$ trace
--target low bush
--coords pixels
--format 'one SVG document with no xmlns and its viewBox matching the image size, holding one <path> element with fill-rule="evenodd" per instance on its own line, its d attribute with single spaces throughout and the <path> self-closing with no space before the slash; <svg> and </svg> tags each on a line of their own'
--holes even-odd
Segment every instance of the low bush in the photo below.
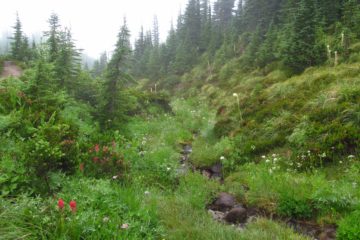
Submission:
<svg viewBox="0 0 360 240">
<path fill-rule="evenodd" d="M 359 222 L 360 216 L 360 210 L 356 210 L 344 218 L 339 222 L 339 226 L 337 232 L 337 239 L 342 240 L 356 240 L 360 239 L 360 220 Z"/>
</svg>

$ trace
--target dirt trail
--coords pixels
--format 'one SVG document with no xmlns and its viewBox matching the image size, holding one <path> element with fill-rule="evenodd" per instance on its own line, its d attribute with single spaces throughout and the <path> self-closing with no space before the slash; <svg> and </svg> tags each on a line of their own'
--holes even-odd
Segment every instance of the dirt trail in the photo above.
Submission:
<svg viewBox="0 0 360 240">
<path fill-rule="evenodd" d="M 3 71 L 0 76 L 0 78 L 5 78 L 11 76 L 16 77 L 20 77 L 22 74 L 22 69 L 16 65 L 16 64 L 10 61 L 5 61 L 3 67 Z"/>
</svg>

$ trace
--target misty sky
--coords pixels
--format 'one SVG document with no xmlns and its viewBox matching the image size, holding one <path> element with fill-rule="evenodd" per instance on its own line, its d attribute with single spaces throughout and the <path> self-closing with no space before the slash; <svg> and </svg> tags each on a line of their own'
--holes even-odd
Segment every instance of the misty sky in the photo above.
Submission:
<svg viewBox="0 0 360 240">
<path fill-rule="evenodd" d="M 74 39 L 76 40 L 77 47 L 84 49 L 84 53 L 96 58 L 102 52 L 106 50 L 111 51 L 116 41 L 116 36 L 123 21 L 123 17 L 126 16 L 129 27 L 131 31 L 132 39 L 137 36 L 141 25 L 146 29 L 151 28 L 155 13 L 158 17 L 161 39 L 164 40 L 170 27 L 170 23 L 173 18 L 175 24 L 180 9 L 184 9 L 188 0 L 7 0 L 2 2 L 0 9 L 0 33 L 12 32 L 11 26 L 14 26 L 17 11 L 23 26 L 24 31 L 30 38 L 32 33 L 40 33 L 48 29 L 48 25 L 47 20 L 52 12 L 58 13 L 63 26 L 71 27 Z"/>
</svg>

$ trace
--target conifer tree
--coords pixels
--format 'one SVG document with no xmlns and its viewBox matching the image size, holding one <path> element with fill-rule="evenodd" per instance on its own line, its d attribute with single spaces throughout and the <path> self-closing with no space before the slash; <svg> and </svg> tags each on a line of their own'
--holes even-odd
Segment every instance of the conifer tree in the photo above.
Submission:
<svg viewBox="0 0 360 240">
<path fill-rule="evenodd" d="M 343 16 L 342 18 L 345 26 L 351 30 L 356 36 L 360 38 L 360 2 L 357 0 L 348 0 L 344 3 L 343 12 Z"/>
<path fill-rule="evenodd" d="M 101 125 L 103 129 L 111 128 L 125 121 L 126 117 L 126 100 L 123 94 L 124 89 L 129 82 L 132 81 L 132 77 L 128 73 L 129 62 L 131 54 L 130 35 L 128 28 L 126 24 L 126 20 L 124 20 L 124 23 L 118 35 L 118 39 L 112 56 L 108 64 L 104 85 L 104 91 L 103 95 L 104 103 L 102 107 Z"/>
<path fill-rule="evenodd" d="M 54 63 L 57 59 L 59 50 L 60 38 L 60 28 L 61 26 L 59 22 L 59 18 L 57 14 L 53 13 L 52 13 L 48 21 L 50 29 L 46 32 L 44 34 L 47 38 L 48 36 L 47 42 L 49 49 L 49 60 Z"/>
<path fill-rule="evenodd" d="M 277 38 L 277 31 L 275 30 L 274 23 L 270 23 L 269 29 L 265 36 L 265 40 L 264 41 L 260 47 L 256 55 L 256 65 L 262 68 L 266 66 L 268 64 L 276 60 L 276 54 L 277 48 L 276 44 Z"/>
<path fill-rule="evenodd" d="M 295 18 L 292 23 L 291 34 L 288 38 L 287 45 L 284 52 L 284 56 L 283 56 L 285 65 L 292 69 L 296 73 L 300 73 L 306 68 L 313 65 L 322 63 L 326 58 L 326 51 L 322 45 L 317 42 L 317 34 L 316 13 L 315 4 L 313 0 L 301 0 L 298 5 L 297 10 L 295 14 Z"/>
<path fill-rule="evenodd" d="M 12 40 L 11 45 L 11 54 L 12 58 L 16 60 L 21 61 L 23 60 L 23 55 L 24 45 L 23 40 L 24 42 L 24 38 L 22 30 L 22 25 L 19 18 L 18 13 L 16 17 L 16 22 L 14 28 L 13 26 L 14 32 L 13 37 L 9 38 Z"/>
<path fill-rule="evenodd" d="M 79 73 L 81 68 L 80 63 L 80 53 L 78 49 L 76 49 L 75 45 L 70 29 L 66 28 L 60 32 L 60 37 L 58 45 L 58 52 L 57 57 L 55 63 L 55 70 L 59 79 L 59 83 L 60 87 L 66 87 L 69 91 L 73 89 L 72 86 L 73 82 Z"/>
</svg>

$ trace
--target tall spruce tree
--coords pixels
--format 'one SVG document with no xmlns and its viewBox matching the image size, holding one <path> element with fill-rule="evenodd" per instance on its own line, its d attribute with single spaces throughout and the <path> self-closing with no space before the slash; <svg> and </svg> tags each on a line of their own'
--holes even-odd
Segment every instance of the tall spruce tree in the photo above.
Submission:
<svg viewBox="0 0 360 240">
<path fill-rule="evenodd" d="M 60 87 L 65 87 L 70 92 L 73 88 L 73 82 L 79 73 L 81 68 L 80 65 L 80 52 L 75 46 L 74 40 L 72 39 L 72 35 L 70 29 L 66 28 L 60 32 L 60 37 L 58 45 L 58 53 L 55 62 L 55 70 L 59 79 L 59 83 Z"/>
<path fill-rule="evenodd" d="M 317 32 L 316 13 L 315 4 L 313 0 L 302 0 L 298 3 L 298 7 L 295 13 L 295 17 L 292 23 L 291 30 L 291 34 L 288 38 L 287 45 L 285 49 L 283 57 L 285 65 L 292 69 L 296 73 L 301 73 L 305 68 L 321 63 L 326 59 L 325 55 L 326 51 L 322 45 L 318 43 L 317 38 Z"/>
<path fill-rule="evenodd" d="M 24 44 L 23 42 L 24 38 L 22 30 L 22 25 L 19 18 L 18 13 L 16 16 L 16 22 L 14 28 L 13 26 L 14 32 L 13 37 L 9 38 L 12 40 L 11 43 L 11 55 L 14 60 L 22 61 L 24 52 L 23 51 Z"/>
<path fill-rule="evenodd" d="M 131 56 L 130 33 L 126 24 L 126 20 L 124 18 L 124 23 L 118 35 L 118 39 L 112 56 L 108 64 L 105 78 L 103 95 L 104 103 L 102 107 L 101 125 L 103 129 L 115 127 L 117 125 L 123 123 L 126 119 L 126 104 L 127 100 L 123 93 L 125 87 L 132 79 L 128 72 L 129 65 L 129 61 Z"/>
<path fill-rule="evenodd" d="M 47 38 L 48 36 L 47 42 L 49 49 L 49 58 L 50 62 L 54 63 L 57 59 L 59 50 L 60 38 L 60 29 L 61 25 L 60 24 L 58 15 L 56 13 L 52 13 L 48 21 L 50 30 L 43 33 Z"/>
</svg>

